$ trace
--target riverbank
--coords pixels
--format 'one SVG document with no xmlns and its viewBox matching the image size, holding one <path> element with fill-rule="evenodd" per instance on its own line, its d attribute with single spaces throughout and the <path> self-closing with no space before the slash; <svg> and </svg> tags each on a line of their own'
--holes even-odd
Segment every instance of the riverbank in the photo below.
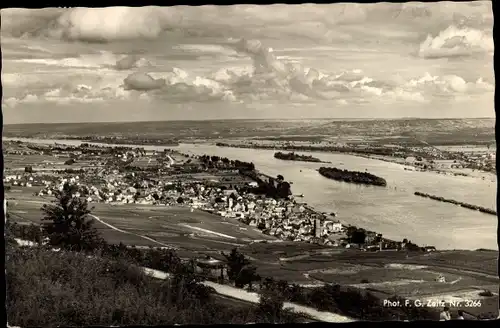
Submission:
<svg viewBox="0 0 500 328">
<path fill-rule="evenodd" d="M 454 204 L 462 207 L 493 215 L 497 216 L 497 212 L 491 209 L 485 208 L 481 206 L 474 205 L 462 202 L 433 195 L 423 193 L 419 192 L 415 192 L 414 194 L 421 197 L 428 198 L 438 201 Z"/>
<path fill-rule="evenodd" d="M 251 144 L 237 143 L 239 144 L 218 142 L 215 146 L 233 148 L 277 150 L 278 149 L 288 151 L 297 151 L 317 153 L 321 152 L 345 154 L 365 158 L 378 160 L 410 167 L 421 172 L 433 172 L 439 174 L 443 174 L 457 176 L 469 176 L 473 177 L 479 174 L 483 179 L 488 177 L 489 174 L 496 176 L 496 169 L 482 171 L 480 170 L 449 168 L 440 168 L 433 165 L 432 161 L 427 163 L 419 161 L 407 161 L 408 156 L 404 156 L 402 152 L 389 147 L 385 148 L 362 148 L 358 149 L 353 146 L 349 147 L 343 146 L 326 146 L 316 147 L 312 146 L 286 145 Z M 422 157 L 417 154 L 416 157 Z M 398 156 L 393 155 L 398 153 Z M 416 153 L 421 155 L 419 152 Z"/>
</svg>

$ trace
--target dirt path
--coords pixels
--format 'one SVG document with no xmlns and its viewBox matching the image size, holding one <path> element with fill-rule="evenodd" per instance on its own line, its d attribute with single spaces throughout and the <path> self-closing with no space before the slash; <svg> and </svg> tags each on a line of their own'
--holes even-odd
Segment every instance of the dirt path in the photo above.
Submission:
<svg viewBox="0 0 500 328">
<path fill-rule="evenodd" d="M 178 249 L 177 247 L 163 243 L 146 236 L 123 230 L 112 225 L 102 220 L 102 219 L 95 215 L 91 214 L 88 215 L 93 218 L 99 222 L 105 225 L 111 229 L 125 234 L 133 235 L 152 242 L 161 246 L 164 247 L 171 249 Z M 26 201 L 26 202 L 38 204 L 47 204 L 47 202 L 39 201 Z"/>
<path fill-rule="evenodd" d="M 178 249 L 178 248 L 171 245 L 165 244 L 146 236 L 134 233 L 120 229 L 108 223 L 107 223 L 95 215 L 89 214 L 89 216 L 95 219 L 101 223 L 114 230 L 122 233 L 127 234 L 133 235 L 144 239 L 150 241 L 159 245 L 165 247 L 172 249 Z"/>
</svg>

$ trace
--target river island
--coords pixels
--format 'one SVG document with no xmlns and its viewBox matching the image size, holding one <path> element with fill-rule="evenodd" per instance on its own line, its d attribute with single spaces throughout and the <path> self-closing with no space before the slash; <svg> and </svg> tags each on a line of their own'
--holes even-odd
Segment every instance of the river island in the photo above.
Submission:
<svg viewBox="0 0 500 328">
<path fill-rule="evenodd" d="M 286 153 L 280 152 L 275 152 L 274 157 L 281 160 L 296 161 L 310 162 L 321 163 L 327 163 L 322 161 L 318 158 L 308 155 L 303 155 L 297 154 L 293 152 Z"/>
<path fill-rule="evenodd" d="M 380 186 L 386 186 L 387 184 L 386 180 L 380 177 L 374 175 L 367 172 L 361 172 L 344 170 L 333 167 L 319 167 L 318 172 L 323 176 L 330 179 L 340 181 L 351 183 L 371 185 Z"/>
</svg>

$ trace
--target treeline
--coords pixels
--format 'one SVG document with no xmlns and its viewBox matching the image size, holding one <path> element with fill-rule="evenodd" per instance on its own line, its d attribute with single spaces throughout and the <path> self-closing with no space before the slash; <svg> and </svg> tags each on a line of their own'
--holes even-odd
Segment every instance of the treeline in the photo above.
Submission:
<svg viewBox="0 0 500 328">
<path fill-rule="evenodd" d="M 240 170 L 239 173 L 255 181 L 258 185 L 257 187 L 247 186 L 243 186 L 238 188 L 238 192 L 252 193 L 258 195 L 264 195 L 269 198 L 279 199 L 283 199 L 287 198 L 292 195 L 291 186 L 289 182 L 285 181 L 283 176 L 279 174 L 277 178 L 270 177 L 266 180 L 261 178 L 256 171 L 246 171 Z"/>
<path fill-rule="evenodd" d="M 309 155 L 304 155 L 296 154 L 293 152 L 288 153 L 276 152 L 274 155 L 275 158 L 283 160 L 299 161 L 310 162 L 314 162 L 318 163 L 322 162 L 320 159 L 313 157 Z"/>
<path fill-rule="evenodd" d="M 491 209 L 490 209 L 483 207 L 462 202 L 450 199 L 447 199 L 443 197 L 433 195 L 420 192 L 416 191 L 414 194 L 421 197 L 428 198 L 439 201 L 447 203 L 455 204 L 468 209 L 475 210 L 485 213 L 495 215 L 497 215 L 497 212 Z"/>
<path fill-rule="evenodd" d="M 251 171 L 255 170 L 255 165 L 251 162 L 246 162 L 238 160 L 231 160 L 225 157 L 214 156 L 206 155 L 201 155 L 197 158 L 208 168 L 228 168 L 238 170 Z"/>
<path fill-rule="evenodd" d="M 367 172 L 362 172 L 343 170 L 333 167 L 320 167 L 318 171 L 321 175 L 327 178 L 335 180 L 344 182 L 362 184 L 380 186 L 386 186 L 387 184 L 386 180 L 380 177 L 374 175 Z"/>
<path fill-rule="evenodd" d="M 225 157 L 202 155 L 197 158 L 208 168 L 227 169 L 238 170 L 239 174 L 247 177 L 258 183 L 258 187 L 242 186 L 237 188 L 239 192 L 253 193 L 259 195 L 265 195 L 271 198 L 286 198 L 291 195 L 291 187 L 289 183 L 284 180 L 282 176 L 278 176 L 277 178 L 269 178 L 265 180 L 260 177 L 258 172 L 256 171 L 254 163 L 237 160 L 231 160 Z"/>
<path fill-rule="evenodd" d="M 303 145 L 299 146 L 277 145 L 251 144 L 231 144 L 218 142 L 215 146 L 224 147 L 240 148 L 261 149 L 274 149 L 279 148 L 283 150 L 294 151 L 303 151 L 307 152 L 314 151 L 330 152 L 349 153 L 355 153 L 367 155 L 373 155 L 394 156 L 394 150 L 387 148 L 375 148 L 361 149 L 354 147 L 345 146 L 341 147 L 335 146 L 313 146 Z"/>
<path fill-rule="evenodd" d="M 82 137 L 65 138 L 71 140 L 82 140 L 90 142 L 108 143 L 117 144 L 127 144 L 146 145 L 169 146 L 178 146 L 180 142 L 176 139 L 153 139 L 137 137 L 132 137 L 128 136 L 124 137 L 100 136 L 86 136 Z"/>
</svg>

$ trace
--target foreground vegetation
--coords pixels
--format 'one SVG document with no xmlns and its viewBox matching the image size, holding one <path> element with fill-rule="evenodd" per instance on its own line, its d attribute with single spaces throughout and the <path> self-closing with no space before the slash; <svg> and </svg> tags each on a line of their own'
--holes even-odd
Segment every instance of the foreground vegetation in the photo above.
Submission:
<svg viewBox="0 0 500 328">
<path fill-rule="evenodd" d="M 123 259 L 112 259 L 95 256 L 89 256 L 82 253 L 65 251 L 57 252 L 43 248 L 24 248 L 8 246 L 6 256 L 7 299 L 6 305 L 9 324 L 19 326 L 47 326 L 132 325 L 203 324 L 265 322 L 273 323 L 288 322 L 297 322 L 298 317 L 285 311 L 278 311 L 271 313 L 261 306 L 231 307 L 219 301 L 209 288 L 199 284 L 188 271 L 178 274 L 172 279 L 161 281 L 148 276 L 137 266 Z"/>
</svg>

